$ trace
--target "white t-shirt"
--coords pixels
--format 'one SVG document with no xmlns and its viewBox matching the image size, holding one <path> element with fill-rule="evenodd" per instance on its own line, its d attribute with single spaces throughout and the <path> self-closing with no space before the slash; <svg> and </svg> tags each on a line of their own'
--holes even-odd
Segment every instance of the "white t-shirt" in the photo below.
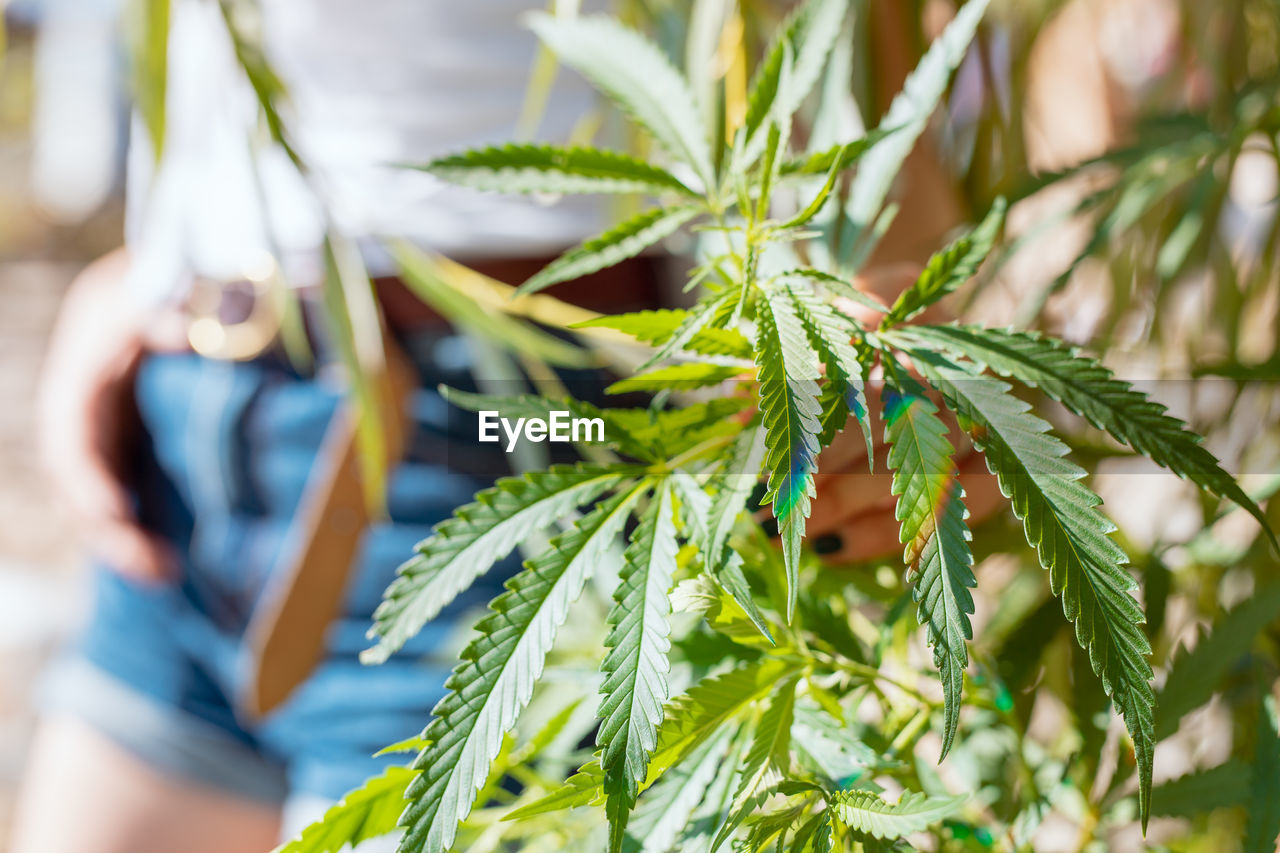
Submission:
<svg viewBox="0 0 1280 853">
<path fill-rule="evenodd" d="M 423 172 L 396 167 L 477 146 L 513 141 L 538 43 L 520 17 L 542 3 L 526 0 L 261 0 L 264 46 L 269 60 L 289 91 L 286 118 L 293 142 L 313 174 L 308 186 L 280 149 L 263 142 L 257 103 L 237 62 L 216 2 L 175 0 L 171 13 L 165 147 L 158 166 L 145 132 L 136 125 L 130 153 L 128 231 L 136 293 L 149 303 L 180 299 L 193 275 L 237 279 L 267 251 L 279 249 L 293 280 L 315 278 L 326 208 L 340 232 L 357 239 L 402 237 L 461 259 L 553 253 L 604 229 L 604 209 L 597 199 L 569 198 L 550 204 L 526 197 L 477 192 L 448 185 Z M 535 138 L 563 143 L 594 101 L 588 85 L 573 72 L 559 71 Z"/>
</svg>

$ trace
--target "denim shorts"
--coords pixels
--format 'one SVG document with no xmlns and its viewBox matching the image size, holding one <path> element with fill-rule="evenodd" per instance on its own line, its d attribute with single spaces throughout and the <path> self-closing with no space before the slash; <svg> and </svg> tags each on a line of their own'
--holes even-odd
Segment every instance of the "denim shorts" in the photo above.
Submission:
<svg viewBox="0 0 1280 853">
<path fill-rule="evenodd" d="M 136 476 L 138 510 L 143 523 L 172 543 L 181 561 L 180 580 L 165 586 L 141 585 L 102 565 L 93 571 L 93 608 L 80 642 L 53 673 L 47 696 L 52 709 L 78 716 L 160 769 L 270 803 L 298 794 L 334 799 L 404 756 L 372 757 L 375 750 L 421 731 L 439 698 L 471 620 L 519 566 L 515 555 L 496 566 L 383 666 L 362 666 L 357 659 L 381 593 L 432 526 L 490 483 L 505 464 L 501 450 L 477 443 L 473 420 L 452 410 L 436 390 L 439 384 L 469 385 L 465 340 L 442 333 L 405 341 L 422 380 L 408 402 L 413 433 L 405 459 L 390 475 L 387 518 L 366 530 L 339 619 L 329 628 L 326 659 L 284 704 L 258 721 L 239 716 L 233 703 L 248 673 L 244 629 L 280 554 L 327 424 L 344 397 L 339 381 L 294 370 L 283 358 L 267 357 L 248 362 L 220 362 L 188 354 L 150 356 L 140 368 L 135 392 L 147 438 Z"/>
</svg>

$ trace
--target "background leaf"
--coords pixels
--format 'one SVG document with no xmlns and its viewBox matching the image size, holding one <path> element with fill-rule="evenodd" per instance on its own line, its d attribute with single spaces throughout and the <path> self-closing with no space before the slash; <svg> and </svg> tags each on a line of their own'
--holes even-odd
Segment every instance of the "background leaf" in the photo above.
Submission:
<svg viewBox="0 0 1280 853">
<path fill-rule="evenodd" d="M 558 283 L 575 279 L 611 266 L 636 255 L 674 232 L 700 212 L 696 207 L 676 207 L 672 208 L 654 208 L 638 214 L 600 235 L 561 255 L 521 285 L 519 293 L 535 292 Z"/>
<path fill-rule="evenodd" d="M 463 153 L 440 158 L 418 167 L 452 183 L 480 190 L 514 193 L 674 193 L 696 197 L 695 193 L 667 171 L 622 153 L 591 148 L 566 148 L 548 145 L 511 144 L 503 146 L 473 149 Z"/>
</svg>

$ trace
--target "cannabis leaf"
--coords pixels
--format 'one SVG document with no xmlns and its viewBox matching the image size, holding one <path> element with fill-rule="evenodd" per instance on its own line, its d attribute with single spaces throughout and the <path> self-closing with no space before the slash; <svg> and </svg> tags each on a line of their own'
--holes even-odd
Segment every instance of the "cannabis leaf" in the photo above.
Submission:
<svg viewBox="0 0 1280 853">
<path fill-rule="evenodd" d="M 608 622 L 612 626 L 604 644 L 608 650 L 601 667 L 604 677 L 599 715 L 602 721 L 597 737 L 605 777 L 606 807 L 610 822 L 610 851 L 621 850 L 628 817 L 638 794 L 638 784 L 646 778 L 649 756 L 656 743 L 656 730 L 663 717 L 663 703 L 668 697 L 669 605 L 668 594 L 676 567 L 677 546 L 671 486 L 665 481 L 659 484 L 630 541 Z"/>
<path fill-rule="evenodd" d="M 1080 481 L 1086 472 L 1064 458 L 1068 448 L 1048 433 L 1048 424 L 1028 412 L 1029 405 L 1010 394 L 1008 384 L 951 363 L 932 352 L 909 350 L 913 361 L 944 397 L 987 460 L 1022 524 L 1028 541 L 1036 549 L 1041 565 L 1049 571 L 1051 590 L 1061 597 L 1065 616 L 1074 623 L 1077 640 L 1088 652 L 1091 665 L 1121 712 L 1134 743 L 1139 773 L 1139 802 L 1144 825 L 1149 814 L 1154 732 L 1154 695 L 1151 687 L 1150 646 L 1140 626 L 1145 617 L 1130 592 L 1137 584 L 1124 569 L 1126 554 L 1107 536 L 1115 527 L 1095 509 L 1102 501 Z"/>
<path fill-rule="evenodd" d="M 814 490 L 812 476 L 817 466 L 818 436 L 821 432 L 817 361 L 806 341 L 805 331 L 792 303 L 783 292 L 773 290 L 761 301 L 758 315 L 757 360 L 766 449 L 765 466 L 769 473 L 767 488 L 761 503 L 772 505 L 783 547 L 788 589 L 787 618 L 791 618 L 797 594 L 801 542 Z"/>
<path fill-rule="evenodd" d="M 1113 437 L 1164 467 L 1219 496 L 1235 502 L 1260 521 L 1274 545 L 1277 541 L 1264 513 L 1181 420 L 1169 415 L 1164 407 L 1124 381 L 1116 379 L 1110 370 L 1064 343 L 1033 333 L 960 326 L 922 326 L 895 330 L 895 334 L 904 335 L 934 348 L 953 352 L 983 364 L 1000 375 L 1011 377 L 1041 390 Z"/>
<path fill-rule="evenodd" d="M 688 362 L 664 367 L 627 377 L 611 384 L 606 390 L 609 394 L 621 394 L 633 392 L 655 392 L 665 390 L 679 390 L 686 391 L 711 385 L 717 385 L 744 374 L 741 367 L 698 362 Z"/>
<path fill-rule="evenodd" d="M 591 573 L 595 571 L 647 484 L 643 482 L 597 505 L 568 532 L 553 539 L 549 550 L 526 564 L 526 568 L 507 583 L 508 589 L 490 604 L 492 612 L 475 625 L 479 634 L 462 653 L 461 662 L 445 686 L 451 691 L 439 702 L 424 736 L 432 741 L 412 765 L 422 773 L 410 783 L 406 796 L 411 801 L 400 821 L 407 829 L 399 849 L 408 853 L 443 853 L 453 844 L 459 821 L 466 817 L 507 732 L 530 697 L 556 633 Z"/>
<path fill-rule="evenodd" d="M 636 255 L 674 232 L 700 212 L 699 208 L 691 206 L 666 208 L 655 208 L 642 212 L 600 235 L 561 255 L 521 285 L 518 293 L 532 293 L 558 283 L 578 278 L 611 266 Z"/>
<path fill-rule="evenodd" d="M 1195 645 L 1189 650 L 1183 645 L 1173 658 L 1168 676 L 1157 696 L 1157 710 L 1155 718 L 1155 738 L 1160 741 L 1177 731 L 1181 719 L 1189 712 L 1209 701 L 1223 678 L 1251 648 L 1258 633 L 1275 621 L 1280 611 L 1280 585 L 1273 584 L 1259 589 L 1251 596 L 1217 618 L 1211 631 L 1202 631 Z"/>
<path fill-rule="evenodd" d="M 823 428 L 819 442 L 824 446 L 834 438 L 835 433 L 843 429 L 850 413 L 854 415 L 862 430 L 866 444 L 868 465 L 872 464 L 874 453 L 864 382 L 867 369 L 851 341 L 853 330 L 850 323 L 809 290 L 789 285 L 787 290 L 803 323 L 811 344 L 826 368 L 826 382 L 820 400 Z"/>
<path fill-rule="evenodd" d="M 776 688 L 777 684 L 799 668 L 793 660 L 765 659 L 702 680 L 685 692 L 669 701 L 664 709 L 646 779 L 640 786 L 641 791 L 650 787 L 670 769 L 684 761 L 726 723 Z M 598 759 L 584 765 L 566 781 L 563 789 L 509 813 L 503 820 L 519 820 L 552 811 L 590 804 L 601 798 L 604 774 Z"/>
<path fill-rule="evenodd" d="M 1152 793 L 1152 814 L 1159 816 L 1191 817 L 1218 808 L 1244 804 L 1249 799 L 1251 770 L 1249 766 L 1234 758 L 1224 763 L 1212 768 L 1187 774 L 1154 787 Z"/>
<path fill-rule="evenodd" d="M 905 792 L 897 803 L 888 803 L 871 790 L 836 791 L 827 798 L 837 819 L 849 829 L 883 839 L 896 839 L 919 831 L 955 813 L 964 802 L 966 797 L 930 797 L 918 792 Z"/>
<path fill-rule="evenodd" d="M 710 147 L 692 94 L 686 81 L 655 45 L 637 33 L 604 16 L 587 16 L 570 19 L 535 13 L 529 17 L 531 27 L 563 63 L 576 69 L 616 102 L 654 137 L 667 151 L 692 168 L 707 188 L 713 185 Z"/>
<path fill-rule="evenodd" d="M 604 315 L 575 325 L 574 328 L 610 328 L 632 336 L 643 342 L 656 345 L 669 340 L 687 319 L 690 312 L 678 309 L 658 309 L 613 315 Z M 705 355 L 719 355 L 747 359 L 751 358 L 754 351 L 750 341 L 739 330 L 708 326 L 696 330 L 685 345 L 689 351 Z"/>
<path fill-rule="evenodd" d="M 626 845 L 625 851 L 640 850 L 644 853 L 665 853 L 673 847 L 681 832 L 706 794 L 706 790 L 721 763 L 734 732 L 726 726 L 692 752 L 687 759 L 671 769 L 641 798 L 629 823 L 629 835 L 634 841 Z"/>
<path fill-rule="evenodd" d="M 785 160 L 780 167 L 780 174 L 785 177 L 829 174 L 834 169 L 838 174 L 860 160 L 863 154 L 887 135 L 894 132 L 893 128 L 885 129 L 878 128 L 855 140 L 835 144 L 823 150 L 798 158 Z"/>
<path fill-rule="evenodd" d="M 477 579 L 533 531 L 544 528 L 570 511 L 591 501 L 624 478 L 624 474 L 614 470 L 581 464 L 573 466 L 554 466 L 548 470 L 500 480 L 493 488 L 478 492 L 473 503 L 455 509 L 453 516 L 437 525 L 432 536 L 417 545 L 418 555 L 403 564 L 375 613 L 369 636 L 378 638 L 378 644 L 360 656 L 365 663 L 382 663 Z"/>
<path fill-rule="evenodd" d="M 939 669 L 944 691 L 944 730 L 940 760 L 948 754 L 957 731 L 965 668 L 969 664 L 965 642 L 973 638 L 969 616 L 975 609 L 969 589 L 976 586 L 963 495 L 952 457 L 955 450 L 946 438 L 947 426 L 936 416 L 937 408 L 924 394 L 923 389 L 890 360 L 884 399 L 885 440 L 891 442 L 888 463 L 894 472 L 891 492 L 898 497 L 896 516 L 901 523 L 900 541 L 906 544 L 904 559 L 916 581 L 913 595 L 918 604 L 918 622 L 928 625 L 929 641 L 934 650 L 934 663 Z"/>
<path fill-rule="evenodd" d="M 391 766 L 381 774 L 371 778 L 325 812 L 322 819 L 306 827 L 297 838 L 277 848 L 276 853 L 339 853 L 349 845 L 354 847 L 364 841 L 391 833 L 397 828 L 397 821 L 405 805 L 404 797 L 406 788 L 417 773 L 405 767 Z"/>
<path fill-rule="evenodd" d="M 440 158 L 418 167 L 452 183 L 478 190 L 511 193 L 646 193 L 650 194 L 677 193 L 685 196 L 700 197 L 666 170 L 621 153 L 591 148 L 525 144 L 511 144 L 499 147 L 486 147 Z"/>
<path fill-rule="evenodd" d="M 932 256 L 925 269 L 911 286 L 901 293 L 889 312 L 883 319 L 880 327 L 882 331 L 908 320 L 949 293 L 972 277 L 995 245 L 1007 206 L 1003 198 L 998 198 L 980 224 Z"/>
<path fill-rule="evenodd" d="M 773 787 L 783 780 L 790 767 L 790 736 L 794 710 L 797 679 L 793 678 L 779 687 L 769 699 L 757 725 L 740 772 L 739 782 L 732 801 L 729 818 L 720 828 L 709 849 L 716 851 L 749 814 L 765 800 Z"/>
</svg>

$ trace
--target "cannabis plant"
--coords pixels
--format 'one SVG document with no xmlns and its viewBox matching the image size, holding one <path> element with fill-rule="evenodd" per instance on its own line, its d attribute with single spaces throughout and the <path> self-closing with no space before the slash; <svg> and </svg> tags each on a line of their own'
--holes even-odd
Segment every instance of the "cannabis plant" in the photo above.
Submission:
<svg viewBox="0 0 1280 853">
<path fill-rule="evenodd" d="M 396 748 L 418 750 L 417 759 L 367 783 L 288 848 L 325 851 L 402 826 L 401 851 L 495 848 L 505 838 L 532 850 L 547 833 L 586 849 L 789 850 L 877 849 L 944 822 L 953 838 L 983 833 L 983 803 L 954 792 L 899 757 L 926 727 L 937 725 L 940 762 L 963 740 L 961 706 L 971 704 L 981 725 L 1009 725 L 1011 700 L 987 662 L 970 660 L 975 556 L 956 459 L 960 439 L 984 454 L 1096 679 L 1132 740 L 1129 773 L 1143 827 L 1149 817 L 1157 724 L 1149 643 L 1126 556 L 1067 447 L 1014 391 L 1032 387 L 1128 447 L 1219 497 L 1234 501 L 1267 525 L 1263 513 L 1180 420 L 1086 355 L 1039 333 L 919 322 L 921 313 L 972 277 L 1001 236 L 1004 203 L 932 257 L 916 281 L 887 306 L 854 287 L 854 273 L 884 225 L 887 191 L 976 31 L 987 0 L 969 0 L 927 52 L 876 130 L 852 140 L 795 132 L 812 90 L 840 84 L 827 62 L 848 13 L 844 0 L 810 0 L 787 20 L 756 70 L 741 109 L 689 82 L 655 45 L 609 18 L 535 16 L 531 25 L 552 52 L 615 101 L 653 143 L 649 161 L 606 149 L 519 144 L 468 151 L 423 165 L 438 177 L 476 190 L 546 194 L 609 193 L 648 197 L 654 203 L 552 262 L 522 286 L 529 293 L 611 266 L 686 228 L 700 236 L 691 307 L 598 317 L 587 325 L 625 333 L 649 349 L 640 367 L 613 390 L 653 392 L 653 405 L 631 409 L 534 396 L 494 398 L 449 391 L 454 404 L 520 418 L 564 410 L 604 421 L 609 454 L 501 480 L 440 525 L 403 567 L 375 616 L 366 663 L 385 660 L 500 559 L 546 530 L 559 528 L 489 606 L 423 733 Z M 882 581 L 827 569 L 803 547 L 822 451 L 844 431 L 860 432 L 869 460 L 888 459 L 909 597 L 941 683 L 940 705 L 881 667 L 884 635 L 858 607 Z M 592 577 L 615 575 L 592 728 L 596 748 L 566 781 L 542 761 L 577 713 L 572 702 L 552 712 L 528 738 L 512 735 L 536 692 L 557 635 Z M 574 827 L 603 808 L 607 841 Z M 769 507 L 777 537 L 762 530 L 756 506 Z M 889 624 L 901 603 L 879 613 Z"/>
</svg>

